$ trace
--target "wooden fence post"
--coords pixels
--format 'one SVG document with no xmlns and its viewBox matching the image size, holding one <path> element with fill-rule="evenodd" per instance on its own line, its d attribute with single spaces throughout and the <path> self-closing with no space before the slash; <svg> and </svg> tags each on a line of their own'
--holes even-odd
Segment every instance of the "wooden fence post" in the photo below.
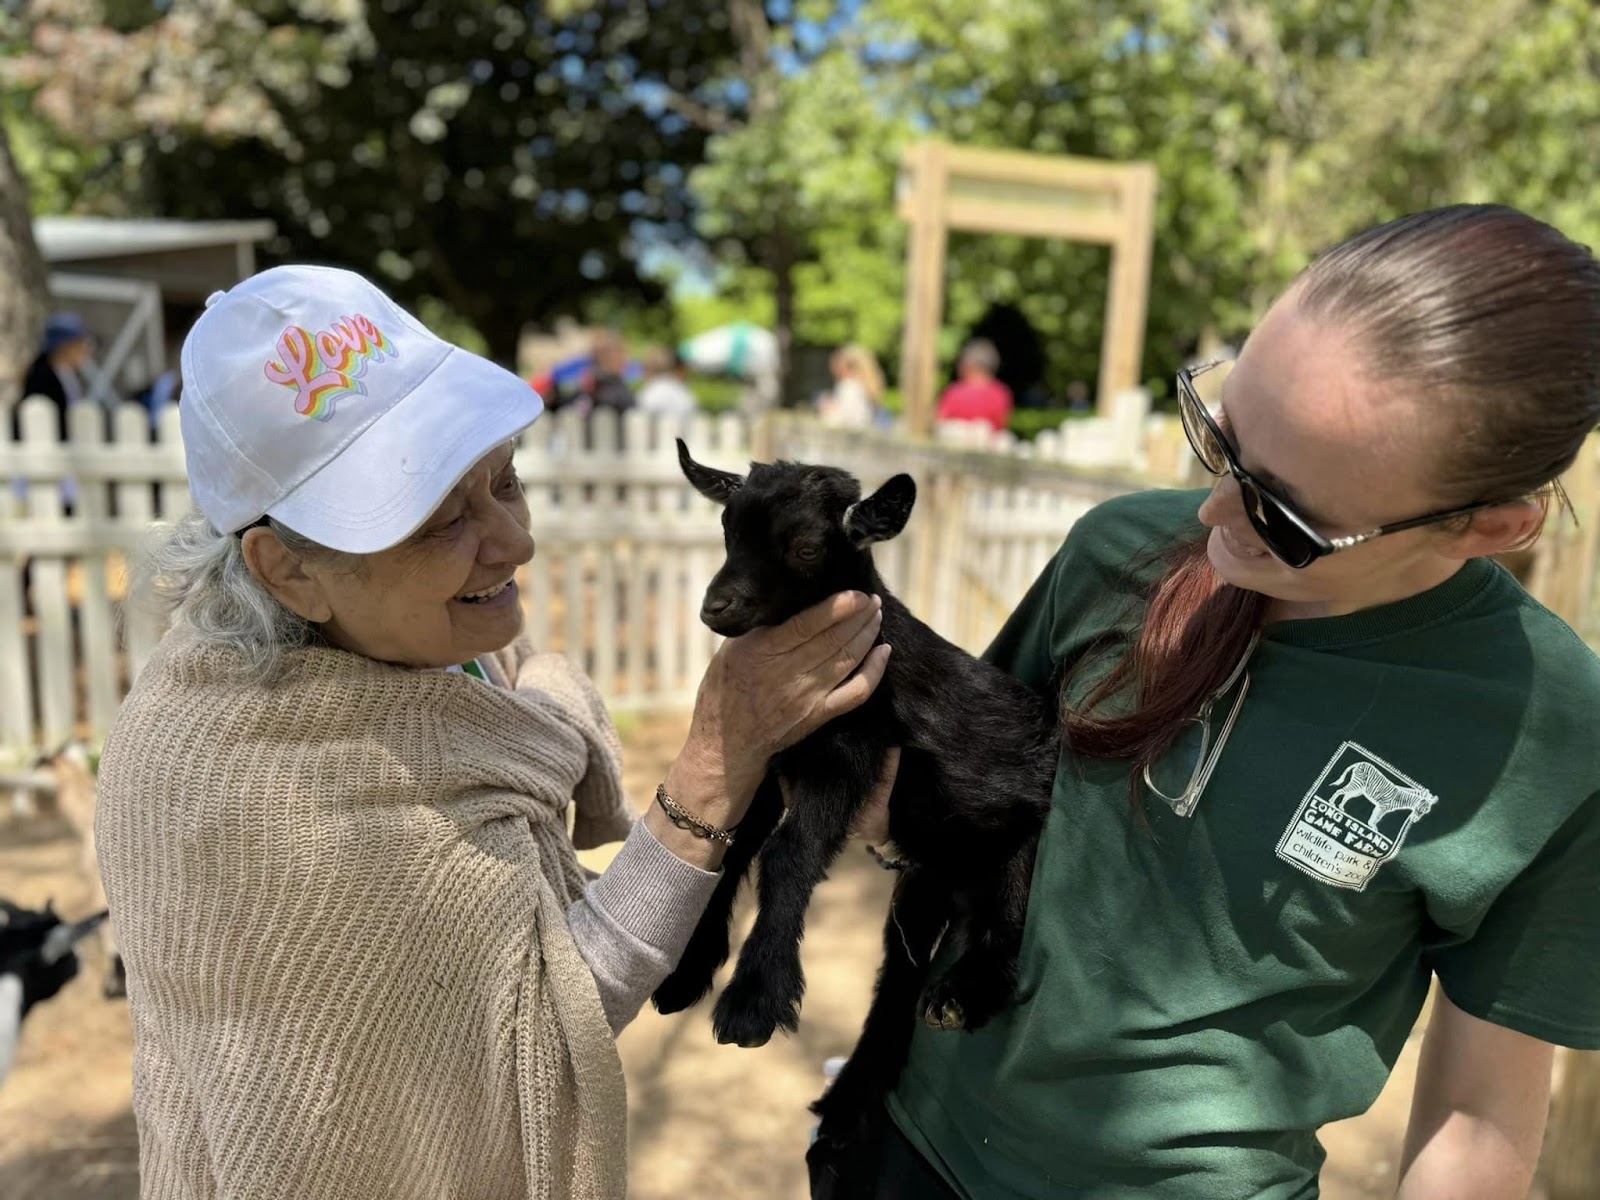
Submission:
<svg viewBox="0 0 1600 1200">
<path fill-rule="evenodd" d="M 947 148 L 939 142 L 925 142 L 909 152 L 914 191 L 906 285 L 906 312 L 901 381 L 908 427 L 915 436 L 926 436 L 932 428 L 938 364 L 937 345 L 944 304 L 944 279 L 948 232 L 945 219 L 947 172 Z"/>
<path fill-rule="evenodd" d="M 1564 481 L 1578 523 L 1556 525 L 1535 548 L 1535 561 L 1530 590 L 1590 641 L 1600 635 L 1597 595 L 1600 585 L 1600 435 L 1592 435 Z M 1550 1200 L 1586 1200 L 1600 1193 L 1600 1053 L 1568 1052 L 1564 1052 L 1562 1077 L 1554 1096 L 1540 1172 Z"/>
<path fill-rule="evenodd" d="M 1591 1200 L 1600 1190 L 1600 1053 L 1567 1052 L 1561 1082 L 1555 1096 L 1542 1164 L 1541 1173 L 1549 1200 Z"/>
</svg>

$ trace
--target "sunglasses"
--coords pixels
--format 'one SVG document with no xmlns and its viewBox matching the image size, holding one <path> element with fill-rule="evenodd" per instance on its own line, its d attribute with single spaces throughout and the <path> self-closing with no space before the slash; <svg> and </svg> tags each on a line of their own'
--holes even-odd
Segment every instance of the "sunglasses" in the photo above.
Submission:
<svg viewBox="0 0 1600 1200">
<path fill-rule="evenodd" d="M 1388 524 L 1366 532 L 1331 538 L 1322 534 L 1288 502 L 1242 467 L 1236 453 L 1195 388 L 1195 378 L 1229 360 L 1217 360 L 1177 371 L 1177 383 L 1181 421 L 1192 449 L 1206 470 L 1217 477 L 1229 473 L 1238 483 L 1249 522 L 1268 550 L 1289 568 L 1305 568 L 1320 558 L 1367 543 L 1382 536 L 1436 524 L 1497 506 L 1505 501 L 1481 502 Z"/>
</svg>

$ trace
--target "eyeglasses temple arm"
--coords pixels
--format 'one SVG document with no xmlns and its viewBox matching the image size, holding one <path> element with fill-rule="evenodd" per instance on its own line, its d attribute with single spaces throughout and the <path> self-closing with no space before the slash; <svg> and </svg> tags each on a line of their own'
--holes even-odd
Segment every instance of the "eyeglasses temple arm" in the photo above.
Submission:
<svg viewBox="0 0 1600 1200">
<path fill-rule="evenodd" d="M 1506 504 L 1507 501 L 1481 502 L 1386 525 L 1367 533 L 1355 535 L 1352 544 L 1358 544 L 1376 537 L 1422 527 L 1465 516 Z M 1337 543 L 1347 539 L 1333 539 Z"/>
</svg>

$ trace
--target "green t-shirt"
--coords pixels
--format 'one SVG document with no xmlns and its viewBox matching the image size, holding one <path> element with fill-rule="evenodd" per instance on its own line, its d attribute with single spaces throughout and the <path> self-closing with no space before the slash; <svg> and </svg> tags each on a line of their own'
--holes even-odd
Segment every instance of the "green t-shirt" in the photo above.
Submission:
<svg viewBox="0 0 1600 1200">
<path fill-rule="evenodd" d="M 972 1198 L 1063 1197 L 1229 1200 L 1315 1196 L 1323 1154 L 1315 1130 L 1369 1108 L 1389 1074 L 1437 974 L 1451 1001 L 1470 1014 L 1551 1042 L 1600 1048 L 1600 660 L 1490 560 L 1474 560 L 1431 592 L 1349 616 L 1269 624 L 1250 663 L 1251 687 L 1211 780 L 1190 818 L 1147 796 L 1143 826 L 1131 810 L 1128 763 L 1063 756 L 1032 886 L 1016 1006 L 976 1034 L 919 1031 L 890 1110 L 902 1130 L 959 1191 Z M 1114 598 L 1139 593 L 1130 565 L 1191 529 L 1202 493 L 1151 492 L 1106 503 L 1082 519 L 990 649 L 989 658 L 1050 697 L 1093 639 L 1131 629 Z"/>
</svg>

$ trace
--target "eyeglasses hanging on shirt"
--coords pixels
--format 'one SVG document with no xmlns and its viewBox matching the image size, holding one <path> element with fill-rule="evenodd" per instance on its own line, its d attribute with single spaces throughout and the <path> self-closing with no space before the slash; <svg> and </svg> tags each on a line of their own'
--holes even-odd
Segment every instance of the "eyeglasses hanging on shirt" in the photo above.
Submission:
<svg viewBox="0 0 1600 1200">
<path fill-rule="evenodd" d="M 1213 773 L 1248 693 L 1251 680 L 1247 667 L 1261 636 L 1257 633 L 1224 683 L 1205 700 L 1196 716 L 1189 718 L 1171 747 L 1157 761 L 1144 767 L 1143 780 L 1150 791 L 1164 800 L 1180 818 L 1192 815 Z M 1237 693 L 1213 743 L 1212 717 L 1215 706 L 1237 687 Z M 1156 781 L 1157 776 L 1169 786 L 1181 780 L 1186 772 L 1188 780 L 1176 795 L 1165 791 Z"/>
</svg>

